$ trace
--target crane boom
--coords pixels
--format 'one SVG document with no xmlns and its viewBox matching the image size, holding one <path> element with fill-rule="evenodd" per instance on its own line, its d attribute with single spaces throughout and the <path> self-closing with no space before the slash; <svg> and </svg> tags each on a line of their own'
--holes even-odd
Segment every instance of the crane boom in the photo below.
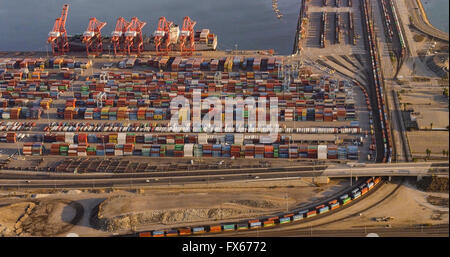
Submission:
<svg viewBox="0 0 450 257">
<path fill-rule="evenodd" d="M 131 25 L 131 23 L 127 22 L 123 17 L 119 17 L 117 20 L 115 30 L 111 33 L 112 37 L 111 41 L 112 41 L 114 48 L 114 54 L 116 55 L 119 53 L 124 53 L 125 51 L 125 33 Z"/>
<path fill-rule="evenodd" d="M 182 29 L 180 35 L 179 46 L 180 44 L 180 50 L 182 54 L 192 54 L 193 51 L 195 51 L 195 45 L 194 38 L 195 36 L 194 31 L 194 27 L 196 24 L 196 22 L 191 20 L 190 17 L 186 16 L 187 17 L 184 17 Z"/>
<path fill-rule="evenodd" d="M 126 32 L 125 33 L 125 40 L 126 44 L 127 52 L 130 56 L 131 52 L 135 52 L 139 55 L 144 49 L 143 48 L 143 38 L 142 29 L 146 24 L 146 22 L 144 22 L 140 21 L 137 17 L 133 17 L 131 20 Z"/>
<path fill-rule="evenodd" d="M 63 54 L 69 51 L 69 44 L 67 36 L 67 32 L 65 27 L 68 13 L 69 5 L 65 3 L 62 10 L 60 18 L 56 18 L 52 31 L 49 32 L 47 42 L 51 44 L 52 48 L 52 51 L 54 55 L 65 55 Z"/>
<path fill-rule="evenodd" d="M 168 53 L 170 49 L 169 47 L 170 45 L 170 28 L 172 27 L 173 23 L 174 22 L 168 21 L 163 15 L 159 20 L 157 29 L 154 33 L 155 47 L 157 54 Z"/>
<path fill-rule="evenodd" d="M 83 33 L 83 37 L 82 42 L 86 44 L 86 47 L 87 55 L 96 55 L 100 54 L 103 50 L 103 44 L 101 34 L 101 29 L 108 23 L 99 21 L 94 17 L 89 20 L 89 24 L 87 30 Z"/>
</svg>

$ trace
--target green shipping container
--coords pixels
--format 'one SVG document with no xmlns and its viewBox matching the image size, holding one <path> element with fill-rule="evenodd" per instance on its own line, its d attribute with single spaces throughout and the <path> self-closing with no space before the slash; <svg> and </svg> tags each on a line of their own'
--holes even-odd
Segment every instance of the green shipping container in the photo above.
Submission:
<svg viewBox="0 0 450 257">
<path fill-rule="evenodd" d="M 349 203 L 348 202 L 352 199 L 349 197 L 343 200 L 343 204 Z"/>
<path fill-rule="evenodd" d="M 229 225 L 223 225 L 223 230 L 226 231 L 235 230 L 235 225 L 233 224 Z"/>
</svg>

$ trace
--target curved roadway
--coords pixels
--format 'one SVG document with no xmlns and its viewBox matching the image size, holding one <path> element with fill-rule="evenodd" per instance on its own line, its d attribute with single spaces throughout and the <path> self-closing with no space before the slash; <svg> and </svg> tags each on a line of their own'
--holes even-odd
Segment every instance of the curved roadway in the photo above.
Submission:
<svg viewBox="0 0 450 257">
<path fill-rule="evenodd" d="M 407 0 L 405 1 L 407 5 L 409 10 L 412 10 L 409 12 L 410 16 L 410 21 L 414 27 L 415 27 L 422 32 L 435 38 L 436 38 L 449 42 L 449 34 L 437 29 L 427 22 L 426 23 L 427 18 L 423 16 L 422 12 L 424 12 L 422 8 L 418 6 L 417 0 Z"/>
</svg>

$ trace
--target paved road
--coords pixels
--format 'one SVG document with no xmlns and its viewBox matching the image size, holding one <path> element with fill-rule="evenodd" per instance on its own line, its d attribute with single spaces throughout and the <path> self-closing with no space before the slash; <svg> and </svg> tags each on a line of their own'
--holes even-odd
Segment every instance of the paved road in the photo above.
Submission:
<svg viewBox="0 0 450 257">
<path fill-rule="evenodd" d="M 0 171 L 0 187 L 21 188 L 79 188 L 112 187 L 143 186 L 199 183 L 220 182 L 247 181 L 281 180 L 298 179 L 304 177 L 314 177 L 323 176 L 331 178 L 352 177 L 387 176 L 429 176 L 433 174 L 448 176 L 448 162 L 440 162 L 434 163 L 374 164 L 368 164 L 363 167 L 339 167 L 329 168 L 322 170 L 298 170 L 294 167 L 284 169 L 272 168 L 230 170 L 181 171 L 123 174 L 63 174 L 34 172 Z M 436 165 L 441 165 L 441 167 L 433 167 L 440 170 L 430 172 L 429 169 Z"/>
<path fill-rule="evenodd" d="M 399 17 L 402 23 L 401 25 L 404 29 L 404 33 L 405 39 L 408 43 L 407 44 L 409 51 L 410 56 L 405 62 L 400 71 L 399 76 L 400 74 L 405 77 L 411 75 L 430 76 L 435 76 L 434 72 L 430 71 L 425 63 L 422 62 L 418 57 L 417 51 L 416 44 L 413 38 L 414 34 L 413 33 L 408 26 L 409 22 L 409 18 L 410 10 L 407 6 L 416 0 L 400 0 L 398 1 L 393 1 L 393 3 L 397 9 Z"/>
<path fill-rule="evenodd" d="M 411 1 L 406 1 L 407 6 L 410 11 L 409 13 L 411 18 L 410 20 L 413 26 L 424 33 L 436 38 L 449 42 L 449 34 L 437 29 L 426 22 L 425 21 L 425 17 L 423 17 L 419 7 L 416 1 L 417 0 L 409 0 Z"/>
</svg>

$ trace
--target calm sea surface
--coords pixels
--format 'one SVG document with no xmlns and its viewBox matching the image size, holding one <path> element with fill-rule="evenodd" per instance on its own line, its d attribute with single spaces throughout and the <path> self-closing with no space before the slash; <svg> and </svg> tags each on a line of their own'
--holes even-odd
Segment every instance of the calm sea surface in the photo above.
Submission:
<svg viewBox="0 0 450 257">
<path fill-rule="evenodd" d="M 448 33 L 449 31 L 449 0 L 421 0 L 422 2 L 428 18 L 431 24 L 437 28 Z"/>
<path fill-rule="evenodd" d="M 272 9 L 272 0 L 125 0 L 0 0 L 0 50 L 46 50 L 46 40 L 48 32 L 52 29 L 55 18 L 60 16 L 63 4 L 67 3 L 70 5 L 66 27 L 69 35 L 80 34 L 86 29 L 90 17 L 95 17 L 102 21 L 106 21 L 107 25 L 103 28 L 102 33 L 109 36 L 114 28 L 117 18 L 121 16 L 128 20 L 135 16 L 148 23 L 144 28 L 144 33 L 148 35 L 156 29 L 159 17 L 163 16 L 181 27 L 184 16 L 189 16 L 197 22 L 196 29 L 209 28 L 211 32 L 218 35 L 218 49 L 234 49 L 236 43 L 239 49 L 272 49 L 281 54 L 288 54 L 292 52 L 298 13 L 300 8 L 300 0 L 279 0 L 278 7 L 283 16 L 281 20 L 277 19 Z"/>
</svg>

